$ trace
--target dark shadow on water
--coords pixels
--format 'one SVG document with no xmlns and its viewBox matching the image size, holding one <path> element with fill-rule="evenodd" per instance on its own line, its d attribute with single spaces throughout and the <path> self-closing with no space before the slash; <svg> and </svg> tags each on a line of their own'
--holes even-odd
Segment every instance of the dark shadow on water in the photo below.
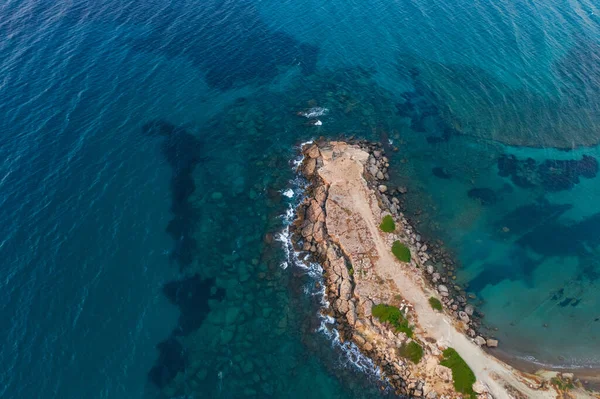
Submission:
<svg viewBox="0 0 600 399">
<path fill-rule="evenodd" d="M 146 136 L 162 138 L 161 151 L 172 171 L 170 184 L 171 194 L 171 210 L 173 217 L 166 229 L 174 241 L 174 248 L 171 255 L 182 271 L 192 264 L 198 254 L 197 243 L 193 236 L 200 216 L 189 199 L 196 190 L 193 173 L 197 165 L 205 159 L 203 155 L 203 144 L 199 139 L 182 128 L 165 121 L 157 120 L 144 124 L 142 131 Z M 198 274 L 168 283 L 163 286 L 163 292 L 172 304 L 178 307 L 180 314 L 177 325 L 168 339 L 157 345 L 159 355 L 155 365 L 148 374 L 148 379 L 159 388 L 163 388 L 181 371 L 187 366 L 188 358 L 183 346 L 179 339 L 200 328 L 209 310 L 209 299 L 223 300 L 224 290 L 215 288 L 215 279 L 202 279 Z"/>
<path fill-rule="evenodd" d="M 527 284 L 531 285 L 531 273 L 538 267 L 539 262 L 530 258 L 524 250 L 517 246 L 512 249 L 506 258 L 506 261 L 498 264 L 485 264 L 482 272 L 469 282 L 469 290 L 477 294 L 488 285 L 495 285 L 505 280 L 515 281 L 524 280 Z"/>
<path fill-rule="evenodd" d="M 199 275 L 195 275 L 189 278 L 164 284 L 163 291 L 170 302 L 178 307 L 180 311 L 180 315 L 177 328 L 173 332 L 174 335 L 181 335 L 185 336 L 199 328 L 204 320 L 209 311 L 208 300 L 213 299 L 222 300 L 224 297 L 224 289 L 216 289 L 214 294 L 211 295 L 211 290 L 215 285 L 215 278 L 202 280 Z"/>
<path fill-rule="evenodd" d="M 182 57 L 187 59 L 202 71 L 209 85 L 214 88 L 225 90 L 240 84 L 245 84 L 255 79 L 270 80 L 280 73 L 281 67 L 298 65 L 305 75 L 312 74 L 315 70 L 319 48 L 312 45 L 300 42 L 286 33 L 274 30 L 264 23 L 252 2 L 240 1 L 222 1 L 211 0 L 203 2 L 197 8 L 183 10 L 176 4 L 154 12 L 151 25 L 144 19 L 143 24 L 150 30 L 145 38 L 132 40 L 132 47 L 139 51 L 157 53 L 170 58 Z M 135 8 L 134 13 L 140 12 Z"/>
<path fill-rule="evenodd" d="M 177 338 L 172 336 L 166 340 L 159 343 L 156 347 L 160 353 L 157 361 L 148 374 L 148 378 L 156 387 L 161 388 L 165 387 L 177 374 L 179 372 L 185 369 L 188 361 L 188 357 L 183 347 Z"/>
<path fill-rule="evenodd" d="M 161 147 L 162 153 L 168 163 L 171 167 L 172 173 L 170 185 L 172 202 L 171 209 L 173 216 L 166 229 L 173 239 L 175 244 L 171 256 L 179 265 L 181 270 L 192 264 L 197 245 L 193 235 L 199 216 L 189 199 L 196 189 L 193 173 L 197 165 L 205 159 L 203 155 L 203 143 L 196 137 L 189 133 L 184 129 L 164 121 L 157 120 L 148 123 L 143 126 L 142 130 L 144 135 L 162 137 L 163 141 Z"/>
</svg>

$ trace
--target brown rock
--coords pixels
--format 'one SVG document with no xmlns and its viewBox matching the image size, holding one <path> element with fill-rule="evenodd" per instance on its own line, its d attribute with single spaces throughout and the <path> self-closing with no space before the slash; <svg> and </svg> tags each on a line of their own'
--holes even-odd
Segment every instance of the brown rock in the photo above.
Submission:
<svg viewBox="0 0 600 399">
<path fill-rule="evenodd" d="M 316 160 L 312 158 L 308 158 L 304 164 L 303 172 L 305 176 L 311 176 L 314 174 L 316 167 Z"/>
<path fill-rule="evenodd" d="M 497 347 L 498 345 L 498 340 L 492 339 L 487 339 L 486 344 L 489 347 Z"/>
<path fill-rule="evenodd" d="M 312 145 L 307 152 L 307 154 L 310 158 L 315 159 L 319 157 L 320 156 L 320 152 L 318 146 L 316 145 Z"/>
</svg>

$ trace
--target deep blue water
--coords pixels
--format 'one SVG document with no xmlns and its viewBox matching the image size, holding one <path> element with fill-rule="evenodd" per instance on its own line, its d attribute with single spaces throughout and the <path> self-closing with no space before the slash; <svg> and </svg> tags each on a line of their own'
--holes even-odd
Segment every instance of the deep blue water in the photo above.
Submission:
<svg viewBox="0 0 600 399">
<path fill-rule="evenodd" d="M 597 175 L 600 135 L 600 10 L 592 2 L 563 0 L 479 2 L 434 0 L 345 2 L 289 1 L 154 1 L 58 2 L 6 1 L 0 8 L 0 273 L 0 397 L 11 398 L 242 397 L 371 397 L 381 390 L 373 376 L 362 371 L 318 329 L 319 298 L 311 272 L 289 264 L 278 236 L 287 221 L 282 216 L 298 198 L 281 195 L 286 189 L 295 189 L 292 163 L 298 143 L 320 136 L 353 136 L 392 141 L 400 150 L 392 156 L 393 183 L 408 186 L 407 211 L 431 240 L 441 239 L 462 264 L 456 281 L 467 286 L 506 351 L 550 364 L 600 366 L 599 305 L 600 187 Z M 321 127 L 308 126 L 297 112 L 315 104 L 330 109 Z"/>
</svg>

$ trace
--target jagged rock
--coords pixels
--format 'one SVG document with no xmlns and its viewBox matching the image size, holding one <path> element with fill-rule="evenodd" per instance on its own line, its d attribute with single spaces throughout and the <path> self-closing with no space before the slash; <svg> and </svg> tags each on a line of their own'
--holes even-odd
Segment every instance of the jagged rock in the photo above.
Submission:
<svg viewBox="0 0 600 399">
<path fill-rule="evenodd" d="M 307 154 L 310 158 L 315 159 L 319 157 L 320 156 L 320 152 L 318 146 L 316 145 L 312 145 L 307 152 Z"/>
<path fill-rule="evenodd" d="M 497 347 L 498 345 L 498 340 L 492 339 L 487 339 L 486 343 L 487 347 Z"/>
<path fill-rule="evenodd" d="M 325 203 L 327 196 L 327 187 L 323 185 L 316 188 L 314 196 L 315 199 L 318 203 L 320 207 L 323 207 Z"/>
<path fill-rule="evenodd" d="M 377 159 L 381 158 L 382 153 L 380 152 L 382 151 L 374 151 L 373 154 L 373 156 Z"/>
<path fill-rule="evenodd" d="M 324 222 L 325 220 L 325 216 L 323 212 L 323 210 L 319 205 L 319 204 L 316 200 L 312 199 L 308 208 L 306 212 L 306 219 L 311 222 Z"/>
<path fill-rule="evenodd" d="M 350 325 L 353 326 L 355 325 L 357 316 L 354 302 L 350 301 L 348 303 L 349 310 L 346 314 L 346 317 Z"/>
<path fill-rule="evenodd" d="M 340 288 L 340 298 L 345 299 L 346 301 L 350 299 L 352 294 L 352 286 L 349 280 L 346 279 L 341 283 Z"/>
<path fill-rule="evenodd" d="M 432 274 L 432 278 L 433 282 L 435 282 L 439 281 L 441 276 L 440 275 L 439 273 L 435 272 Z"/>
<path fill-rule="evenodd" d="M 357 334 L 354 334 L 353 337 L 354 342 L 358 345 L 361 346 L 365 345 L 366 341 L 363 337 Z"/>
<path fill-rule="evenodd" d="M 472 316 L 474 312 L 474 307 L 471 305 L 467 305 L 464 310 L 464 311 L 468 316 Z"/>
<path fill-rule="evenodd" d="M 477 336 L 474 341 L 477 345 L 482 346 L 486 344 L 486 340 L 482 337 L 481 336 Z"/>
<path fill-rule="evenodd" d="M 349 302 L 340 298 L 339 298 L 335 301 L 334 306 L 334 308 L 339 312 L 343 314 L 346 314 L 349 310 Z"/>
<path fill-rule="evenodd" d="M 309 159 L 308 158 L 304 165 L 303 172 L 305 176 L 309 176 L 313 175 L 316 169 L 316 160 L 312 158 Z"/>
</svg>

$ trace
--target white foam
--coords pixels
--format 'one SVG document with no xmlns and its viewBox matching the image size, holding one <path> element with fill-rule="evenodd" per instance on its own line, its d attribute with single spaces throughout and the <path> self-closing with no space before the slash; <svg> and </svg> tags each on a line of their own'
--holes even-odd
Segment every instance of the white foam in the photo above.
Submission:
<svg viewBox="0 0 600 399">
<path fill-rule="evenodd" d="M 292 198 L 294 195 L 294 191 L 292 189 L 288 189 L 284 191 L 283 192 L 282 194 L 288 198 Z"/>
<path fill-rule="evenodd" d="M 325 115 L 329 112 L 329 109 L 321 107 L 314 107 L 309 109 L 304 112 L 299 112 L 298 114 L 305 117 L 309 119 L 314 118 Z"/>
</svg>

